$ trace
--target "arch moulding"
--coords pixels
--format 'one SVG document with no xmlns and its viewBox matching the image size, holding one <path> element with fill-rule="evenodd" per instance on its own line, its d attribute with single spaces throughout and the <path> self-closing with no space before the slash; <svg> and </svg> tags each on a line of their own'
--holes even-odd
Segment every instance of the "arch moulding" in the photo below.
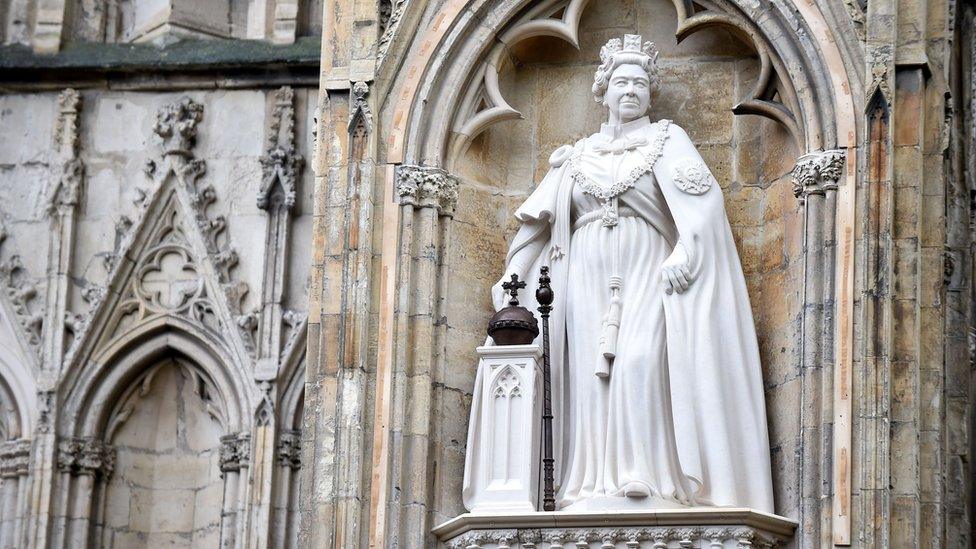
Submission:
<svg viewBox="0 0 976 549">
<path fill-rule="evenodd" d="M 250 432 L 251 396 L 246 385 L 234 372 L 230 355 L 195 325 L 175 317 L 161 317 L 141 325 L 93 356 L 83 374 L 74 379 L 74 383 L 66 387 L 64 411 L 59 417 L 58 433 L 64 436 L 103 436 L 110 415 L 119 399 L 146 370 L 169 353 L 175 353 L 199 368 L 215 388 L 225 409 L 221 411 L 226 421 L 225 429 L 227 433 Z"/>
</svg>

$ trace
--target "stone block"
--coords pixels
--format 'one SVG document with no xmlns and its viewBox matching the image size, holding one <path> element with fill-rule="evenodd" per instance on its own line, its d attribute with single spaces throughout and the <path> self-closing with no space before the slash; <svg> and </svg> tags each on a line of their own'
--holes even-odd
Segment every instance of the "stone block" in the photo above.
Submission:
<svg viewBox="0 0 976 549">
<path fill-rule="evenodd" d="M 799 419 L 801 407 L 801 380 L 796 378 L 769 389 L 765 392 L 770 445 L 775 446 L 784 444 L 797 438 L 799 434 Z"/>
<path fill-rule="evenodd" d="M 207 158 L 222 157 L 259 156 L 264 152 L 265 128 L 265 110 L 266 92 L 251 90 L 232 90 L 208 94 L 204 99 L 205 109 L 199 128 L 197 150 L 201 156 Z"/>
<path fill-rule="evenodd" d="M 217 477 L 213 477 L 216 482 L 211 482 L 204 487 L 196 491 L 194 495 L 193 506 L 194 511 L 192 525 L 194 532 L 198 532 L 202 530 L 216 530 L 220 525 L 220 519 L 223 500 L 224 483 Z"/>
<path fill-rule="evenodd" d="M 916 423 L 909 421 L 893 421 L 891 425 L 891 488 L 894 494 L 913 498 L 917 498 L 919 477 L 919 433 Z"/>
<path fill-rule="evenodd" d="M 0 128 L 3 128 L 3 140 L 4 146 L 0 146 L 0 164 L 32 163 L 46 161 L 52 154 L 52 137 L 57 109 L 56 104 L 56 94 L 7 94 L 0 96 Z"/>
<path fill-rule="evenodd" d="M 155 145 L 149 138 L 152 134 L 152 128 L 155 121 L 156 97 L 128 94 L 106 94 L 98 95 L 93 122 L 94 126 L 90 136 L 92 152 L 104 154 L 109 153 L 137 153 L 142 157 L 148 145 Z"/>
<path fill-rule="evenodd" d="M 172 490 L 132 488 L 130 529 L 146 533 L 182 533 L 192 531 L 195 511 L 194 502 L 195 490 Z"/>
</svg>

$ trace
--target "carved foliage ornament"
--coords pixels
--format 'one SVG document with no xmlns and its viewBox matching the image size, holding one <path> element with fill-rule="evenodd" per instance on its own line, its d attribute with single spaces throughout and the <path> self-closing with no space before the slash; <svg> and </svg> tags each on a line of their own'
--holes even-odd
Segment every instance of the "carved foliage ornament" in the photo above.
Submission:
<svg viewBox="0 0 976 549">
<path fill-rule="evenodd" d="M 247 468 L 250 455 L 250 435 L 243 433 L 238 433 L 221 437 L 220 456 L 220 470 L 223 472 L 238 472 L 243 468 Z"/>
<path fill-rule="evenodd" d="M 58 466 L 59 470 L 75 475 L 92 475 L 104 477 L 110 476 L 114 470 L 115 460 L 115 451 L 113 447 L 98 439 L 87 437 L 74 437 L 60 442 L 58 448 Z"/>
<path fill-rule="evenodd" d="M 451 215 L 457 206 L 459 183 L 458 179 L 440 168 L 419 166 L 403 165 L 398 167 L 396 174 L 396 191 L 401 203 L 424 207 L 436 207 L 444 215 Z"/>
<path fill-rule="evenodd" d="M 280 434 L 279 441 L 276 447 L 276 457 L 280 465 L 289 467 L 294 470 L 300 469 L 301 465 L 301 431 L 285 431 Z"/>
<path fill-rule="evenodd" d="M 605 548 L 628 547 L 651 547 L 655 549 L 668 549 L 672 547 L 728 547 L 727 542 L 737 547 L 777 547 L 780 541 L 775 537 L 748 527 L 695 527 L 589 528 L 585 527 L 557 529 L 553 528 L 506 530 L 471 530 L 449 540 L 446 545 L 452 549 L 499 549 L 516 546 L 544 549 L 567 549 L 571 547 L 590 547 L 593 542 Z"/>
<path fill-rule="evenodd" d="M 29 275 L 19 255 L 12 255 L 8 260 L 0 263 L 0 276 L 6 289 L 13 310 L 21 325 L 25 329 L 27 338 L 32 347 L 36 351 L 42 340 L 42 329 L 44 320 L 38 285 Z"/>
<path fill-rule="evenodd" d="M 846 158 L 845 151 L 838 149 L 809 153 L 799 158 L 792 172 L 792 179 L 794 194 L 802 201 L 808 196 L 814 194 L 823 194 L 828 190 L 836 190 L 844 169 Z"/>
</svg>

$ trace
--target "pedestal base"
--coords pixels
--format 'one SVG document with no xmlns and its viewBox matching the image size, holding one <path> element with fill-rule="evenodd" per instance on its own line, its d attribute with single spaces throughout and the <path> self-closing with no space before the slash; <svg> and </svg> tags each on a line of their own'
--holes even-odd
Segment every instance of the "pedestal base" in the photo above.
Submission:
<svg viewBox="0 0 976 549">
<path fill-rule="evenodd" d="M 791 539 L 798 524 L 793 520 L 746 508 L 711 508 L 666 509 L 649 511 L 587 512 L 537 512 L 514 515 L 463 514 L 437 527 L 432 531 L 445 548 L 456 549 L 684 549 L 691 548 L 714 549 L 732 549 L 776 547 Z"/>
</svg>

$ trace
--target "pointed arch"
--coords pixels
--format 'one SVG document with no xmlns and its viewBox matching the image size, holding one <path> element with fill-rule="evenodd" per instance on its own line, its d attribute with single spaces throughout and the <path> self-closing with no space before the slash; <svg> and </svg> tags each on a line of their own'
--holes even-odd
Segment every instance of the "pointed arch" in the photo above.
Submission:
<svg viewBox="0 0 976 549">
<path fill-rule="evenodd" d="M 163 316 L 148 321 L 131 330 L 91 358 L 82 373 L 69 380 L 71 384 L 64 388 L 64 412 L 60 415 L 59 434 L 67 436 L 103 437 L 105 433 L 113 406 L 146 369 L 168 354 L 180 355 L 199 368 L 212 384 L 225 408 L 221 413 L 226 420 L 225 429 L 227 433 L 249 432 L 254 399 L 248 379 L 234 365 L 231 353 L 218 338 L 182 318 L 171 316 Z"/>
<path fill-rule="evenodd" d="M 37 392 L 33 374 L 27 366 L 17 358 L 17 354 L 0 343 L 0 408 L 0 422 L 2 429 L 3 440 L 11 440 L 21 438 L 31 438 L 34 426 L 34 412 L 37 408 Z"/>
</svg>

